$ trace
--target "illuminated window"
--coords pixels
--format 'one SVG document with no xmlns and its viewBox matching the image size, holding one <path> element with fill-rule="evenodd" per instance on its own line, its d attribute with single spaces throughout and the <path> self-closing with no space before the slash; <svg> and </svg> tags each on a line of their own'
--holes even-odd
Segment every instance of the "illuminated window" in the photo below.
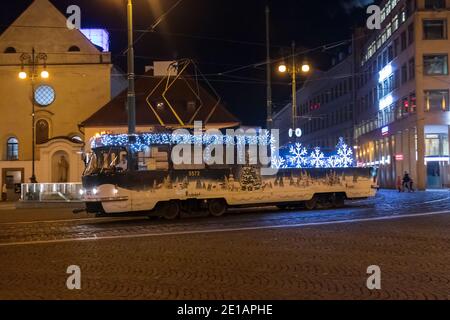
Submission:
<svg viewBox="0 0 450 320">
<path fill-rule="evenodd" d="M 15 161 L 19 159 L 19 146 L 18 141 L 16 138 L 12 137 L 7 140 L 7 160 L 10 161 Z"/>
<path fill-rule="evenodd" d="M 42 86 L 38 86 L 35 90 L 34 97 L 35 102 L 42 107 L 46 107 L 50 105 L 54 102 L 55 98 L 55 93 L 54 89 L 50 86 L 46 85 L 40 85 Z"/>
<path fill-rule="evenodd" d="M 449 90 L 427 90 L 423 93 L 425 93 L 425 107 L 426 111 L 448 111 L 449 107 Z"/>
<path fill-rule="evenodd" d="M 446 55 L 425 55 L 423 59 L 424 69 L 424 74 L 427 75 L 447 75 L 448 73 L 448 56 Z"/>
</svg>

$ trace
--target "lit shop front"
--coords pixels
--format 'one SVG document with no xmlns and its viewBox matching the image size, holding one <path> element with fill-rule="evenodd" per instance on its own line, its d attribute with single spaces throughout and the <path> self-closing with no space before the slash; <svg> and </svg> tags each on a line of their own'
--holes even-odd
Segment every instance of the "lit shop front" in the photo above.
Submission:
<svg viewBox="0 0 450 320">
<path fill-rule="evenodd" d="M 406 171 L 410 175 L 416 184 L 417 188 L 424 189 L 416 183 L 422 181 L 426 189 L 440 189 L 450 187 L 449 142 L 449 126 L 445 125 L 424 125 L 423 141 L 420 146 L 416 128 L 408 129 L 401 129 L 397 128 L 400 124 L 394 123 L 359 137 L 357 146 L 355 146 L 358 164 L 358 166 L 365 167 L 375 166 L 379 168 L 379 183 L 381 187 L 388 188 L 395 188 L 396 186 L 398 177 L 402 178 Z M 419 154 L 423 154 L 424 160 L 423 165 L 419 161 Z"/>
</svg>

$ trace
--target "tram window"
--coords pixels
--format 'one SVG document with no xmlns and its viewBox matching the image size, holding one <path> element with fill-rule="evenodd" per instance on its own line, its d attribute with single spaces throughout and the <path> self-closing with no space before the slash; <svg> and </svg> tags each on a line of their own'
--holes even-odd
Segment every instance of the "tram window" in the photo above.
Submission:
<svg viewBox="0 0 450 320">
<path fill-rule="evenodd" d="M 147 148 L 143 151 L 138 154 L 138 162 L 140 171 L 169 171 L 169 158 L 168 153 L 169 151 L 167 147 L 153 147 L 151 148 Z"/>
</svg>

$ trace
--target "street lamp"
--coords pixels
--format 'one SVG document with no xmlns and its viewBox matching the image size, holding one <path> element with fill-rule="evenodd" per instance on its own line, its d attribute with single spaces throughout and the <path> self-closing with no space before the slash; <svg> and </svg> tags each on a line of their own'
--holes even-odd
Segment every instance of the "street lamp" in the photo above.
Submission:
<svg viewBox="0 0 450 320">
<path fill-rule="evenodd" d="M 295 57 L 296 57 L 295 43 L 293 40 L 292 45 L 292 65 L 289 67 L 285 62 L 281 63 L 278 67 L 278 71 L 281 73 L 289 73 L 292 77 L 292 129 L 294 132 L 297 128 L 297 87 L 296 83 L 297 79 L 297 74 L 301 72 L 302 73 L 306 73 L 310 72 L 311 68 L 308 62 L 304 60 L 301 65 L 297 65 Z"/>
<path fill-rule="evenodd" d="M 34 47 L 31 54 L 27 53 L 23 53 L 20 58 L 22 67 L 21 71 L 19 73 L 19 79 L 24 80 L 30 77 L 32 93 L 31 95 L 32 109 L 31 117 L 32 115 L 32 175 L 30 179 L 30 183 L 37 183 L 35 172 L 35 146 L 36 144 L 35 137 L 35 84 L 37 79 L 39 78 L 38 71 L 39 62 L 42 61 L 43 62 L 44 70 L 40 74 L 41 79 L 48 79 L 50 75 L 46 68 L 47 55 L 44 53 L 36 53 Z M 28 74 L 25 70 L 25 65 L 29 66 L 30 69 Z"/>
</svg>

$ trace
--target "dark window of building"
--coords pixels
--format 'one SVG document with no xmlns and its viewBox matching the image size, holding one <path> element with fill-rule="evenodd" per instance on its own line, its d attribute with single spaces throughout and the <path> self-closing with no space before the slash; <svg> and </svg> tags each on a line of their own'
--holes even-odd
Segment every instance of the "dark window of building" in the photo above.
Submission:
<svg viewBox="0 0 450 320">
<path fill-rule="evenodd" d="M 9 47 L 5 49 L 4 52 L 6 54 L 10 54 L 15 53 L 17 52 L 15 48 L 13 47 Z"/>
<path fill-rule="evenodd" d="M 407 35 L 405 31 L 401 33 L 401 49 L 402 51 L 406 49 L 407 45 Z"/>
<path fill-rule="evenodd" d="M 392 45 L 388 47 L 388 62 L 391 62 L 394 58 L 394 49 Z"/>
<path fill-rule="evenodd" d="M 448 111 L 449 94 L 449 90 L 427 90 L 423 93 L 425 93 L 425 107 L 427 111 L 438 111 L 436 110 Z"/>
<path fill-rule="evenodd" d="M 414 41 L 415 36 L 414 31 L 414 23 L 411 23 L 408 27 L 408 44 L 411 45 Z"/>
<path fill-rule="evenodd" d="M 425 8 L 428 9 L 444 9 L 445 7 L 445 0 L 425 0 Z"/>
<path fill-rule="evenodd" d="M 378 61 L 377 65 L 378 67 L 377 72 L 382 70 L 383 66 L 382 65 L 382 55 L 379 55 L 378 57 Z"/>
<path fill-rule="evenodd" d="M 400 71 L 401 70 L 396 70 L 394 74 L 394 88 L 396 89 L 400 87 L 401 80 Z"/>
<path fill-rule="evenodd" d="M 38 144 L 42 144 L 48 141 L 49 139 L 49 125 L 47 121 L 43 119 L 41 119 L 37 121 L 36 126 L 36 143 Z"/>
<path fill-rule="evenodd" d="M 415 93 L 411 93 L 410 96 L 409 100 L 410 104 L 410 112 L 414 113 L 416 112 L 417 104 L 416 99 L 416 95 Z"/>
<path fill-rule="evenodd" d="M 409 78 L 410 80 L 415 78 L 415 59 L 413 58 L 412 57 L 409 61 Z"/>
<path fill-rule="evenodd" d="M 79 47 L 77 46 L 72 46 L 67 50 L 70 52 L 79 52 L 81 51 Z"/>
<path fill-rule="evenodd" d="M 394 41 L 394 56 L 397 57 L 399 55 L 400 51 L 400 39 L 398 38 L 397 37 Z"/>
<path fill-rule="evenodd" d="M 401 69 L 401 83 L 404 84 L 408 81 L 408 77 L 407 66 L 408 65 L 404 64 Z"/>
<path fill-rule="evenodd" d="M 427 75 L 448 75 L 448 56 L 446 55 L 424 55 L 424 63 L 423 61 L 424 69 L 424 74 Z"/>
<path fill-rule="evenodd" d="M 383 69 L 388 63 L 388 50 L 385 50 L 383 53 Z"/>
<path fill-rule="evenodd" d="M 7 140 L 7 160 L 10 161 L 14 161 L 19 159 L 19 146 L 18 141 L 16 138 L 12 137 Z"/>
<path fill-rule="evenodd" d="M 407 11 L 409 17 L 415 10 L 415 4 L 416 0 L 408 0 L 407 5 Z"/>
<path fill-rule="evenodd" d="M 444 20 L 424 20 L 423 22 L 424 38 L 426 40 L 432 40 L 445 39 L 446 37 L 446 21 Z"/>
</svg>

